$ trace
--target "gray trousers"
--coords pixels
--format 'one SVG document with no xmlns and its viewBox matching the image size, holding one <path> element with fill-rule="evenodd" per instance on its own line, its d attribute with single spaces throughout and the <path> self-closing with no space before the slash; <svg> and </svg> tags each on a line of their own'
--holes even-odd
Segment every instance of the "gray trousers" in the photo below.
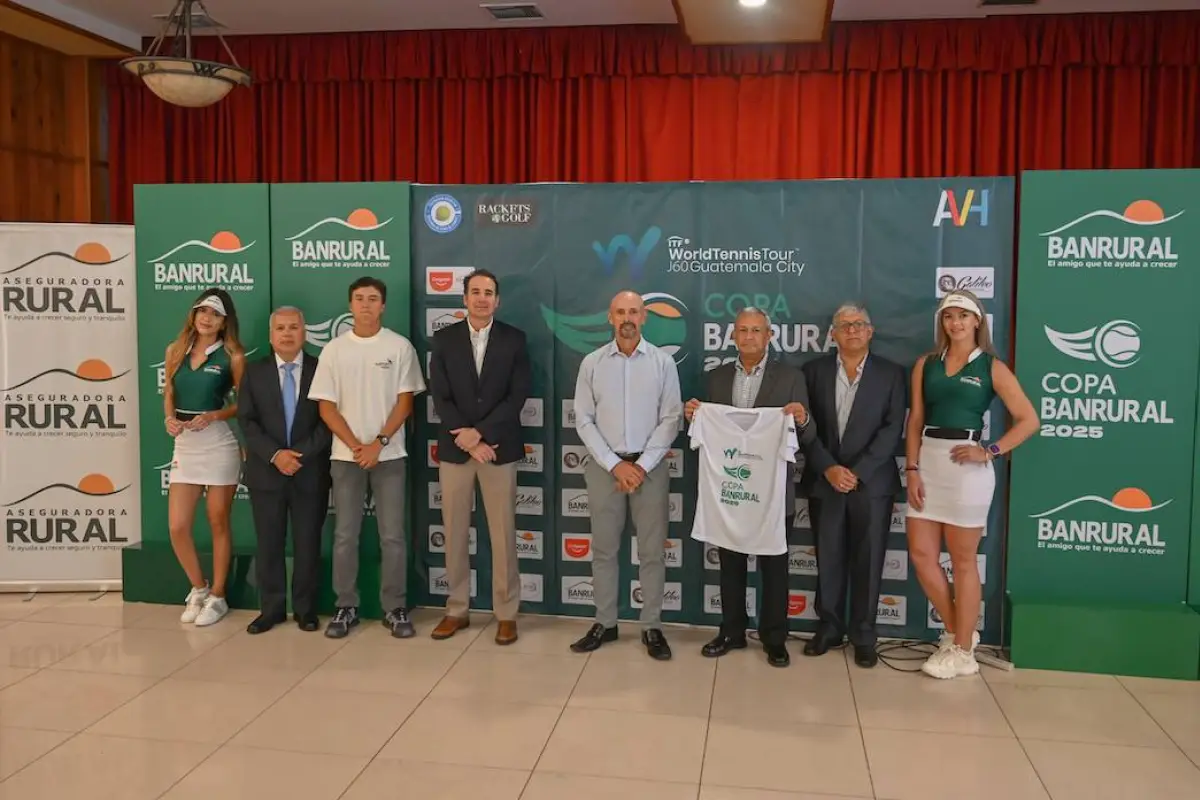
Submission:
<svg viewBox="0 0 1200 800">
<path fill-rule="evenodd" d="M 406 608 L 407 548 L 404 524 L 405 458 L 379 462 L 372 470 L 364 470 L 352 461 L 332 461 L 331 468 L 336 519 L 334 535 L 332 581 L 339 607 L 358 607 L 360 599 L 357 586 L 361 526 L 369 481 L 373 495 L 381 549 L 381 602 L 384 613 L 400 608 Z"/>
<path fill-rule="evenodd" d="M 607 628 L 615 626 L 618 618 L 619 554 L 628 508 L 632 513 L 639 558 L 639 578 L 643 592 L 643 605 L 639 620 L 645 628 L 660 628 L 665 580 L 665 542 L 667 537 L 669 510 L 669 467 L 665 457 L 632 495 L 617 490 L 615 477 L 593 461 L 589 461 L 585 471 L 593 543 L 593 590 L 596 609 L 596 621 Z"/>
</svg>

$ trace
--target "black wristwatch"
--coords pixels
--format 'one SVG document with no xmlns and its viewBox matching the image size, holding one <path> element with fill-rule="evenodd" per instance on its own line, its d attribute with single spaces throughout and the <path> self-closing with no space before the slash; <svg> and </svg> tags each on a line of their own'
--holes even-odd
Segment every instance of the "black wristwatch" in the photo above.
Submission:
<svg viewBox="0 0 1200 800">
<path fill-rule="evenodd" d="M 380 442 L 382 446 L 386 447 L 390 441 L 390 437 L 385 435 L 381 434 L 375 438 Z"/>
</svg>

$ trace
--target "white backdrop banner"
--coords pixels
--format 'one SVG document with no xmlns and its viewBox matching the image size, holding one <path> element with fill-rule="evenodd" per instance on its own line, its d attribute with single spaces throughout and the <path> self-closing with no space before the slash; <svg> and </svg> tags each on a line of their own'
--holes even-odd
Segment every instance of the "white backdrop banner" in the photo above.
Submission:
<svg viewBox="0 0 1200 800">
<path fill-rule="evenodd" d="M 3 516 L 3 541 L 0 547 L 0 590 L 41 589 L 120 588 L 122 548 L 140 541 L 140 504 L 134 234 L 133 226 L 0 224 L 0 387 L 3 391 L 3 428 L 0 432 L 0 512 Z"/>
</svg>

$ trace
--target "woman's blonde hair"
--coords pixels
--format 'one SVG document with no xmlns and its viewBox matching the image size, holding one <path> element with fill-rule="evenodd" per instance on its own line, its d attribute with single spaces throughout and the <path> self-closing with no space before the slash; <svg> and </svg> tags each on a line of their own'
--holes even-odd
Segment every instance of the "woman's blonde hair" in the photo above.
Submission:
<svg viewBox="0 0 1200 800">
<path fill-rule="evenodd" d="M 225 309 L 224 322 L 220 337 L 223 341 L 224 348 L 231 356 L 244 355 L 244 348 L 240 340 L 237 314 L 232 299 L 227 292 L 218 288 L 211 288 L 204 291 L 197 299 L 196 304 L 210 296 L 218 297 Z M 194 303 L 187 315 L 183 326 L 178 336 L 168 347 L 165 362 L 165 379 L 169 383 L 181 365 L 196 336 L 195 317 L 199 310 Z"/>
<path fill-rule="evenodd" d="M 970 301 L 980 321 L 975 333 L 975 343 L 980 350 L 993 356 L 997 356 L 992 340 L 988 324 L 987 315 L 978 297 L 972 292 L 962 289 L 956 289 L 947 293 L 947 297 L 954 296 L 959 296 Z M 935 350 L 931 355 L 940 356 L 947 351 L 950 345 L 950 339 L 945 329 L 943 318 L 944 310 L 937 313 L 935 340 Z"/>
</svg>

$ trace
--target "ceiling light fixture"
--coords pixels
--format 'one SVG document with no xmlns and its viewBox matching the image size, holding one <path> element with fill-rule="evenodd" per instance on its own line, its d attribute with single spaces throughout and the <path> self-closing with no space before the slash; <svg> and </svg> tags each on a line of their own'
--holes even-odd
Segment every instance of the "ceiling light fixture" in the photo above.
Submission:
<svg viewBox="0 0 1200 800">
<path fill-rule="evenodd" d="M 202 22 L 212 20 L 202 0 L 176 0 L 174 8 L 167 18 L 162 30 L 144 55 L 131 57 L 123 60 L 120 65 L 129 72 L 139 77 L 149 90 L 166 102 L 181 107 L 198 108 L 212 105 L 220 101 L 236 86 L 249 86 L 252 82 L 251 74 L 241 67 L 218 30 L 216 34 L 230 59 L 232 66 L 217 62 L 193 59 L 193 24 L 198 20 Z M 170 52 L 160 55 L 160 51 L 169 33 L 172 40 Z"/>
<path fill-rule="evenodd" d="M 766 5 L 767 0 L 738 0 L 743 7 L 752 8 L 759 8 Z"/>
</svg>

